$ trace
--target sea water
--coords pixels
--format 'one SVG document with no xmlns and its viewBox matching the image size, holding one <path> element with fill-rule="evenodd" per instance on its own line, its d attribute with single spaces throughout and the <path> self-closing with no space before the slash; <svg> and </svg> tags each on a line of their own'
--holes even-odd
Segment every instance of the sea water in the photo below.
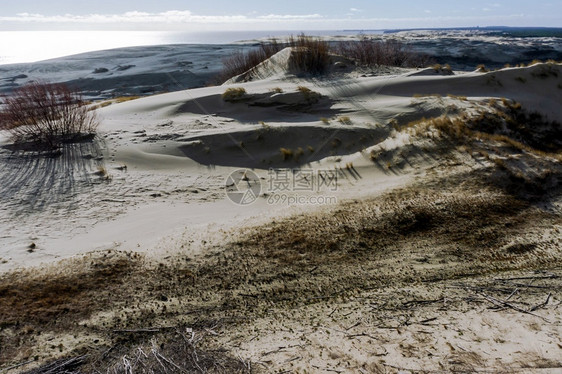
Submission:
<svg viewBox="0 0 562 374">
<path fill-rule="evenodd" d="M 81 53 L 115 48 L 139 46 L 174 44 L 227 44 L 245 40 L 252 40 L 271 37 L 281 37 L 289 35 L 296 35 L 300 31 L 246 31 L 186 32 L 123 31 L 122 31 L 0 31 L 0 64 L 7 64 L 33 62 Z M 357 31 L 307 31 L 307 35 L 327 36 L 332 35 L 348 35 L 357 34 Z"/>
</svg>

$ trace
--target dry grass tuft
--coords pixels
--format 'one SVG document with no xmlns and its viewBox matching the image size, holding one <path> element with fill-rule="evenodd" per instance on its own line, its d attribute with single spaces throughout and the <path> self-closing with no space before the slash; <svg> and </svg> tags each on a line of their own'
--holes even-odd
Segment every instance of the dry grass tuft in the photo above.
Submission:
<svg viewBox="0 0 562 374">
<path fill-rule="evenodd" d="M 294 155 L 294 153 L 292 149 L 284 148 L 280 148 L 280 151 L 284 161 L 288 161 L 292 159 Z"/>
<path fill-rule="evenodd" d="M 413 95 L 414 98 L 420 98 L 431 97 L 440 98 L 443 96 L 440 94 L 436 94 L 438 93 L 432 94 L 420 94 L 418 93 Z"/>
<path fill-rule="evenodd" d="M 451 98 L 456 99 L 462 101 L 468 101 L 468 98 L 465 96 L 460 96 L 451 94 L 447 94 L 448 97 Z"/>
<path fill-rule="evenodd" d="M 246 94 L 246 90 L 242 87 L 238 87 L 234 88 L 228 88 L 222 95 L 223 100 L 229 102 L 235 102 L 241 100 Z"/>
<path fill-rule="evenodd" d="M 489 71 L 486 67 L 485 65 L 481 64 L 477 66 L 476 71 L 484 73 Z"/>
<path fill-rule="evenodd" d="M 348 125 L 352 124 L 350 117 L 346 116 L 340 116 L 339 118 L 338 116 L 338 121 L 343 124 Z"/>
</svg>

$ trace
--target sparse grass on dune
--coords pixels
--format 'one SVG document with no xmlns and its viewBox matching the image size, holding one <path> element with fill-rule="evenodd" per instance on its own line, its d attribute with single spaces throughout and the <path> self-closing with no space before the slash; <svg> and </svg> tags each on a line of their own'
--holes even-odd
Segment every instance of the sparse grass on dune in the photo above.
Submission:
<svg viewBox="0 0 562 374">
<path fill-rule="evenodd" d="M 504 249 L 514 238 L 537 227 L 549 227 L 560 218 L 535 209 L 528 202 L 505 193 L 486 183 L 491 174 L 481 172 L 437 179 L 390 192 L 380 197 L 359 202 L 344 203 L 330 211 L 289 217 L 257 228 L 248 228 L 233 242 L 206 251 L 204 256 L 190 258 L 179 256 L 171 261 L 156 263 L 116 252 L 106 259 L 101 256 L 63 262 L 50 272 L 38 273 L 27 271 L 0 276 L 0 300 L 3 349 L 0 358 L 1 367 L 29 359 L 39 350 L 55 357 L 73 357 L 86 354 L 82 368 L 104 372 L 109 368 L 120 368 L 118 372 L 124 372 L 124 358 L 133 359 L 142 350 L 140 361 L 147 365 L 156 365 L 163 357 L 184 368 L 192 368 L 194 361 L 181 353 L 198 351 L 210 372 L 247 372 L 247 366 L 211 342 L 203 339 L 196 347 L 189 345 L 191 336 L 186 327 L 192 328 L 198 338 L 208 329 L 218 334 L 228 334 L 234 326 L 273 316 L 284 310 L 293 311 L 299 323 L 310 324 L 312 316 L 300 315 L 300 308 L 327 303 L 344 303 L 369 291 L 394 289 L 429 282 L 440 287 L 451 279 L 468 281 L 482 275 L 518 269 L 543 269 L 558 265 L 559 260 L 543 250 L 511 251 Z M 36 333 L 43 335 L 72 334 L 78 339 L 93 336 L 104 342 L 100 346 L 86 345 L 76 351 L 70 347 L 37 347 Z M 434 265 L 422 268 L 410 266 L 425 251 L 430 254 Z M 391 293 L 383 301 L 398 308 L 411 298 Z M 401 258 L 388 269 L 386 265 L 391 258 Z M 372 319 L 385 318 L 373 310 Z M 221 362 L 225 367 L 212 367 L 212 362 Z M 37 363 L 44 362 L 45 357 L 39 355 Z M 153 347 L 162 357 L 152 353 Z"/>
<path fill-rule="evenodd" d="M 562 125 L 555 122 L 547 121 L 539 114 L 535 112 L 531 113 L 524 111 L 520 103 L 503 98 L 499 101 L 495 99 L 490 99 L 488 104 L 493 110 L 489 112 L 482 112 L 478 115 L 444 116 L 429 119 L 423 118 L 395 128 L 400 131 L 406 128 L 418 128 L 418 133 L 423 133 L 428 126 L 438 130 L 441 134 L 460 142 L 471 142 L 477 139 L 505 143 L 519 150 L 536 154 L 542 157 L 547 156 L 559 158 L 562 147 Z M 460 100 L 467 99 L 460 96 Z"/>
<path fill-rule="evenodd" d="M 120 103 L 135 100 L 141 98 L 141 96 L 120 96 L 113 99 L 112 100 L 116 103 Z"/>
<path fill-rule="evenodd" d="M 241 87 L 230 87 L 232 88 L 227 88 L 225 92 L 222 95 L 223 100 L 229 102 L 233 102 L 238 101 L 243 98 L 246 94 L 246 92 L 245 88 Z"/>
<path fill-rule="evenodd" d="M 320 38 L 312 37 L 301 33 L 297 36 L 290 36 L 286 41 L 280 41 L 273 39 L 246 53 L 238 52 L 223 60 L 223 70 L 217 77 L 216 81 L 221 83 L 235 76 L 248 72 L 271 57 L 278 52 L 287 47 L 293 47 L 292 68 L 304 75 L 320 75 L 325 73 L 329 70 L 330 54 L 340 55 L 351 60 L 362 66 L 376 66 L 423 67 L 429 65 L 431 61 L 430 57 L 422 54 L 412 52 L 403 44 L 396 40 L 379 41 L 366 38 L 358 41 L 332 42 L 330 43 Z M 446 71 L 451 68 L 446 66 L 441 70 Z"/>
</svg>

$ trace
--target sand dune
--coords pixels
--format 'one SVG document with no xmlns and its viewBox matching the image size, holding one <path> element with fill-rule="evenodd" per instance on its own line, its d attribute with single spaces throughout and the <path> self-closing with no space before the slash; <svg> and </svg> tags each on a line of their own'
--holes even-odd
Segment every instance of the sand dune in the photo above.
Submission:
<svg viewBox="0 0 562 374">
<path fill-rule="evenodd" d="M 559 160 L 551 148 L 558 148 L 560 138 L 541 148 L 523 145 L 526 127 L 485 132 L 488 118 L 536 112 L 543 116 L 537 130 L 560 134 L 560 126 L 548 121 L 562 121 L 561 64 L 543 64 L 484 73 L 474 72 L 442 76 L 414 70 L 373 77 L 346 72 L 323 79 L 304 79 L 293 76 L 282 66 L 287 50 L 273 57 L 269 74 L 254 75 L 254 81 L 168 93 L 107 106 L 97 110 L 102 122 L 95 142 L 64 147 L 59 158 L 46 158 L 14 150 L 4 137 L 0 149 L 2 186 L 0 192 L 0 269 L 4 274 L 0 297 L 10 297 L 15 306 L 28 299 L 3 287 L 14 282 L 14 269 L 49 264 L 62 269 L 103 266 L 105 257 L 114 270 L 105 273 L 109 288 L 127 304 L 78 285 L 75 297 L 60 296 L 73 312 L 74 302 L 101 302 L 79 320 L 57 314 L 61 324 L 76 325 L 75 339 L 51 331 L 34 340 L 21 341 L 29 350 L 0 354 L 3 368 L 37 355 L 35 366 L 53 357 L 66 357 L 94 344 L 86 335 L 91 332 L 101 346 L 111 346 L 118 330 L 201 324 L 200 332 L 214 328 L 207 322 L 229 315 L 240 322 L 224 322 L 224 329 L 209 343 L 264 365 L 266 371 L 291 370 L 375 372 L 386 369 L 452 370 L 456 359 L 463 368 L 522 368 L 519 362 L 532 353 L 526 343 L 537 327 L 545 353 L 541 359 L 556 365 L 560 314 L 550 306 L 559 301 L 558 287 L 540 315 L 553 323 L 532 328 L 528 315 L 516 314 L 518 323 L 530 325 L 504 336 L 513 307 L 496 314 L 482 307 L 489 291 L 477 291 L 481 303 L 475 306 L 460 291 L 448 292 L 448 288 L 494 283 L 489 274 L 497 272 L 554 270 L 560 257 L 560 198 L 558 192 Z M 287 191 L 288 196 L 333 197 L 342 204 L 290 204 L 271 201 L 271 168 L 335 173 L 339 178 L 336 190 Z M 261 194 L 253 205 L 239 206 L 225 198 L 229 173 L 248 167 L 258 175 Z M 438 126 L 436 118 L 462 119 L 481 127 L 463 130 L 474 138 L 460 140 Z M 230 87 L 244 88 L 245 94 L 233 101 L 224 100 L 223 93 Z M 495 336 L 514 340 L 509 347 L 489 341 Z M 60 349 L 56 354 L 41 340 L 52 337 Z M 431 304 L 453 306 L 434 317 L 439 310 L 424 307 Z M 38 308 L 36 322 L 52 315 Z M 457 329 L 470 335 L 466 349 Z M 120 345 L 115 357 L 131 353 Z M 34 278 L 34 274 L 21 270 L 21 279 Z M 100 79 L 100 92 L 112 82 Z M 528 296 L 537 304 L 543 295 Z M 10 314 L 9 327 L 18 317 Z M 153 306 L 163 313 L 148 313 Z M 546 143 L 544 133 L 535 138 Z M 438 342 L 426 343 L 433 336 Z M 292 351 L 299 344 L 304 350 Z"/>
</svg>

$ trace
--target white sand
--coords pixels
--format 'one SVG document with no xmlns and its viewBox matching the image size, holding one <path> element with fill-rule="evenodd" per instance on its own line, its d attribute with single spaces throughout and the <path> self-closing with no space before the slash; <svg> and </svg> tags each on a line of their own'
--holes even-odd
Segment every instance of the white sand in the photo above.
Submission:
<svg viewBox="0 0 562 374">
<path fill-rule="evenodd" d="M 191 251 L 200 251 L 208 243 L 220 243 L 236 237 L 238 228 L 254 225 L 280 217 L 325 208 L 322 204 L 309 205 L 268 203 L 268 168 L 300 168 L 314 172 L 339 170 L 338 190 L 289 192 L 289 196 L 335 197 L 339 201 L 373 197 L 388 189 L 405 185 L 426 173 L 437 161 L 424 155 L 408 154 L 408 145 L 414 140 L 406 134 L 397 134 L 392 125 L 447 114 L 484 111 L 490 97 L 520 101 L 525 109 L 539 112 L 551 120 L 562 121 L 560 80 L 561 66 L 542 64 L 526 68 L 508 69 L 495 72 L 458 74 L 451 76 L 424 75 L 417 71 L 382 77 L 358 77 L 305 81 L 281 73 L 256 82 L 234 84 L 246 90 L 246 102 L 226 103 L 220 96 L 229 86 L 203 88 L 158 95 L 100 108 L 99 144 L 70 152 L 55 160 L 18 155 L 2 148 L 0 155 L 5 166 L 0 171 L 3 182 L 0 206 L 0 272 L 47 263 L 93 251 L 111 249 L 143 252 L 160 258 L 180 253 L 187 243 Z M 272 355 L 273 366 L 297 358 L 294 369 L 337 369 L 342 361 L 354 362 L 368 372 L 378 368 L 370 358 L 384 356 L 389 368 L 423 369 L 432 355 L 451 357 L 464 351 L 462 332 L 470 335 L 470 342 L 485 341 L 476 348 L 475 366 L 493 365 L 495 357 L 513 353 L 518 359 L 540 352 L 547 359 L 559 357 L 560 343 L 552 334 L 560 332 L 558 327 L 536 331 L 522 315 L 513 320 L 504 314 L 451 311 L 440 316 L 439 329 L 424 325 L 381 332 L 371 325 L 372 333 L 387 343 L 383 346 L 367 336 L 349 336 L 351 329 L 339 320 L 325 326 L 288 334 L 284 326 L 271 326 L 269 318 L 264 322 L 273 330 L 256 340 L 238 341 L 236 353 L 258 361 L 270 350 L 277 349 L 281 340 L 285 346 L 303 345 L 298 350 L 284 349 Z M 226 199 L 225 185 L 228 175 L 239 168 L 251 168 L 261 179 L 263 193 L 253 205 L 239 206 Z M 299 102 L 298 86 L 305 86 L 324 96 L 319 102 L 303 108 L 282 108 Z M 370 151 L 385 151 L 397 149 L 393 167 L 370 160 Z M 416 350 L 421 334 L 431 340 L 430 354 Z M 281 148 L 290 148 L 295 154 L 301 147 L 303 152 L 299 159 L 283 160 Z M 497 349 L 492 339 L 502 332 L 504 341 L 514 342 Z M 412 358 L 404 364 L 404 346 L 412 346 Z M 367 316 L 351 315 L 350 324 L 366 320 Z M 533 351 L 524 343 L 532 338 L 536 343 Z M 98 167 L 107 169 L 107 176 L 99 176 Z M 506 325 L 518 324 L 524 327 L 507 330 Z M 342 116 L 350 117 L 346 124 L 337 120 Z M 345 305 L 350 313 L 358 309 L 353 305 Z M 328 358 L 320 358 L 319 351 L 328 353 Z M 272 88 L 280 88 L 283 93 L 271 93 Z M 558 312 L 548 318 L 560 320 Z"/>
<path fill-rule="evenodd" d="M 251 167 L 261 177 L 265 190 L 269 167 L 279 167 L 332 170 L 352 161 L 361 178 L 340 178 L 340 188 L 334 194 L 339 200 L 376 193 L 384 187 L 406 182 L 411 175 L 422 173 L 431 163 L 419 159 L 397 176 L 373 165 L 368 156 L 369 147 L 385 140 L 394 130 L 387 124 L 393 119 L 401 123 L 451 113 L 451 104 L 471 110 L 481 110 L 480 105 L 486 97 L 504 97 L 521 102 L 524 108 L 537 111 L 552 120 L 562 121 L 559 105 L 562 100 L 558 79 L 541 78 L 538 74 L 549 69 L 559 73 L 561 67 L 542 64 L 527 68 L 507 69 L 498 72 L 462 74 L 451 76 L 423 76 L 408 73 L 397 76 L 356 78 L 311 82 L 272 77 L 266 80 L 234 85 L 247 89 L 247 103 L 225 103 L 220 96 L 226 87 L 212 87 L 164 94 L 109 106 L 99 110 L 101 149 L 80 151 L 67 170 L 56 170 L 50 175 L 51 163 L 30 158 L 21 161 L 7 151 L 1 154 L 18 167 L 2 169 L 5 180 L 18 182 L 5 184 L 9 198 L 1 200 L 1 271 L 54 260 L 93 250 L 117 247 L 126 250 L 154 251 L 154 246 L 174 233 L 211 226 L 233 227 L 248 218 L 279 216 L 287 207 L 268 205 L 263 198 L 257 203 L 248 207 L 237 206 L 226 199 L 224 186 L 227 175 L 238 168 Z M 325 96 L 319 103 L 304 111 L 284 111 L 274 107 L 247 106 L 273 96 L 295 97 L 298 85 L 304 85 Z M 280 152 L 281 147 L 294 149 L 303 148 L 303 157 L 297 162 L 284 162 Z M 96 175 L 98 164 L 106 168 L 111 178 L 107 181 Z M 83 160 L 96 152 L 103 156 L 103 160 Z M 349 116 L 351 124 L 338 123 L 339 116 Z M 451 98 L 447 94 L 466 96 L 468 101 Z M 38 247 L 32 254 L 26 250 L 32 242 Z M 411 97 L 415 95 L 438 94 L 442 97 Z M 280 87 L 284 93 L 272 94 L 270 89 Z M 329 118 L 329 124 L 322 123 L 321 117 Z M 69 172 L 74 175 L 73 181 L 67 181 Z M 37 178 L 46 179 L 37 187 Z"/>
</svg>

